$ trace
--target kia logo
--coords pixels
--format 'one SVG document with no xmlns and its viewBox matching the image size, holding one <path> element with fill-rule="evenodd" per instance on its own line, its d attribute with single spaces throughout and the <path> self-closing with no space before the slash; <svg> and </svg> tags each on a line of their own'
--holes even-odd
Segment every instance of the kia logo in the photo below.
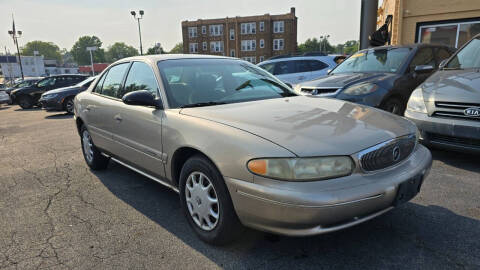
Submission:
<svg viewBox="0 0 480 270">
<path fill-rule="evenodd" d="M 464 114 L 467 116 L 474 117 L 480 117 L 480 107 L 471 107 L 473 108 L 468 108 L 464 110 Z"/>
<path fill-rule="evenodd" d="M 393 149 L 392 153 L 393 157 L 393 161 L 395 161 L 395 162 L 399 160 L 401 155 L 400 151 L 400 147 L 399 146 L 395 146 Z"/>
</svg>

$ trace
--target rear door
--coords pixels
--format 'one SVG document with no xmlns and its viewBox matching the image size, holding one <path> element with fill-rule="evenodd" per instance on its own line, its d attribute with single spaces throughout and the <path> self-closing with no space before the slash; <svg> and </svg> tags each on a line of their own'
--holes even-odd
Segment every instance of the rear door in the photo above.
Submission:
<svg viewBox="0 0 480 270">
<path fill-rule="evenodd" d="M 295 80 L 294 84 L 296 84 L 301 82 L 310 80 L 311 76 L 311 70 L 310 61 L 308 60 L 295 60 L 295 73 L 294 80 Z"/>
<path fill-rule="evenodd" d="M 162 135 L 162 119 L 164 115 L 164 111 L 153 107 L 128 105 L 123 103 L 119 103 L 114 116 L 115 122 L 114 121 L 113 135 L 117 145 L 114 153 L 123 160 L 144 171 L 159 178 L 163 178 L 165 175 L 163 160 L 162 145 L 161 133 Z M 129 92 L 140 90 L 146 90 L 150 92 L 157 98 L 159 98 L 159 90 L 157 80 L 152 68 L 148 63 L 136 61 L 131 66 L 125 81 L 124 87 L 118 95 L 119 100 Z"/>
<path fill-rule="evenodd" d="M 310 80 L 313 80 L 318 78 L 327 74 L 329 67 L 329 65 L 319 60 L 307 60 L 310 66 L 311 72 L 310 76 Z"/>
<path fill-rule="evenodd" d="M 295 78 L 296 74 L 295 73 L 296 67 L 294 61 L 278 61 L 280 62 L 275 62 L 273 73 L 277 77 L 284 82 L 290 83 L 291 84 L 295 84 L 296 79 Z"/>
</svg>

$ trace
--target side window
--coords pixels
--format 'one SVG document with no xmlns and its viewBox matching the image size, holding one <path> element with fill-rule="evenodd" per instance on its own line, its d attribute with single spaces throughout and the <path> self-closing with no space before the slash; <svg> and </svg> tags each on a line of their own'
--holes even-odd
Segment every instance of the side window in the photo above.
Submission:
<svg viewBox="0 0 480 270">
<path fill-rule="evenodd" d="M 102 95 L 104 95 L 117 98 L 122 87 L 122 81 L 124 77 L 126 71 L 128 67 L 129 63 L 124 63 L 116 65 L 109 69 L 108 73 L 105 78 L 102 89 Z"/>
<path fill-rule="evenodd" d="M 435 61 L 433 53 L 432 48 L 423 48 L 419 50 L 418 50 L 416 54 L 412 60 L 410 64 L 410 71 L 413 71 L 415 68 L 415 66 L 424 65 L 430 65 L 434 67 L 435 67 Z"/>
<path fill-rule="evenodd" d="M 308 61 L 310 65 L 312 71 L 315 71 L 324 69 L 328 67 L 328 65 L 320 61 L 316 60 L 310 60 Z"/>
<path fill-rule="evenodd" d="M 108 73 L 108 71 L 103 74 L 103 75 L 99 80 L 97 84 L 93 90 L 93 92 L 101 94 L 102 92 L 103 84 Z"/>
<path fill-rule="evenodd" d="M 142 62 L 134 62 L 130 69 L 126 80 L 124 89 L 119 93 L 118 98 L 122 98 L 125 94 L 133 91 L 142 90 L 146 90 L 150 92 L 157 97 L 157 91 L 158 87 L 156 79 L 151 67 L 147 64 Z"/>
<path fill-rule="evenodd" d="M 293 61 L 280 61 L 282 62 L 278 62 L 275 64 L 274 73 L 272 74 L 276 75 L 280 75 L 285 74 L 295 73 L 295 65 Z"/>
<path fill-rule="evenodd" d="M 310 66 L 308 62 L 309 61 L 303 60 L 297 60 L 299 61 L 294 61 L 295 63 L 295 73 L 311 72 Z"/>
<path fill-rule="evenodd" d="M 441 61 L 442 61 L 450 57 L 451 55 L 451 54 L 447 49 L 443 48 L 437 48 L 437 63 L 436 67 L 438 67 Z"/>
</svg>

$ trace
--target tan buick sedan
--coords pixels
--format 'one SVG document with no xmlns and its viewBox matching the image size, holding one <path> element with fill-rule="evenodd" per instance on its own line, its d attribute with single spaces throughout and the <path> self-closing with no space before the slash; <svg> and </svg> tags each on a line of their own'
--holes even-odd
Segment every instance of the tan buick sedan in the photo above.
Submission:
<svg viewBox="0 0 480 270">
<path fill-rule="evenodd" d="M 191 227 L 202 240 L 214 244 L 221 244 L 233 240 L 242 230 L 242 225 L 265 231 L 292 236 L 304 236 L 325 233 L 349 227 L 376 217 L 413 198 L 418 192 L 431 166 L 431 153 L 417 142 L 417 129 L 410 121 L 382 111 L 343 101 L 312 96 L 298 96 L 287 86 L 267 72 L 242 60 L 224 57 L 181 55 L 158 55 L 123 59 L 109 66 L 87 90 L 77 95 L 75 101 L 75 117 L 86 162 L 91 169 L 105 169 L 111 159 L 178 192 L 182 208 Z"/>
</svg>

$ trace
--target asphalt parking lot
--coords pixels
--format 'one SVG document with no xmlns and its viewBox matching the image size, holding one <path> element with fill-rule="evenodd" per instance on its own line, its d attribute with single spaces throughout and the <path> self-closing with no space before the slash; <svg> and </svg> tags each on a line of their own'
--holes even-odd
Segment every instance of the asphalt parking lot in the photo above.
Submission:
<svg viewBox="0 0 480 270">
<path fill-rule="evenodd" d="M 480 269 L 480 157 L 443 151 L 433 151 L 434 162 L 431 174 L 424 184 L 421 192 L 413 201 L 371 221 L 343 231 L 313 237 L 301 238 L 279 237 L 248 230 L 238 242 L 226 247 L 212 247 L 198 240 L 181 213 L 178 197 L 175 193 L 152 181 L 113 162 L 106 171 L 94 172 L 89 170 L 83 159 L 79 139 L 72 117 L 59 113 L 50 113 L 38 109 L 22 110 L 17 106 L 1 106 L 0 114 L 0 269 L 207 269 L 218 268 L 241 269 L 446 269 Z"/>
</svg>

